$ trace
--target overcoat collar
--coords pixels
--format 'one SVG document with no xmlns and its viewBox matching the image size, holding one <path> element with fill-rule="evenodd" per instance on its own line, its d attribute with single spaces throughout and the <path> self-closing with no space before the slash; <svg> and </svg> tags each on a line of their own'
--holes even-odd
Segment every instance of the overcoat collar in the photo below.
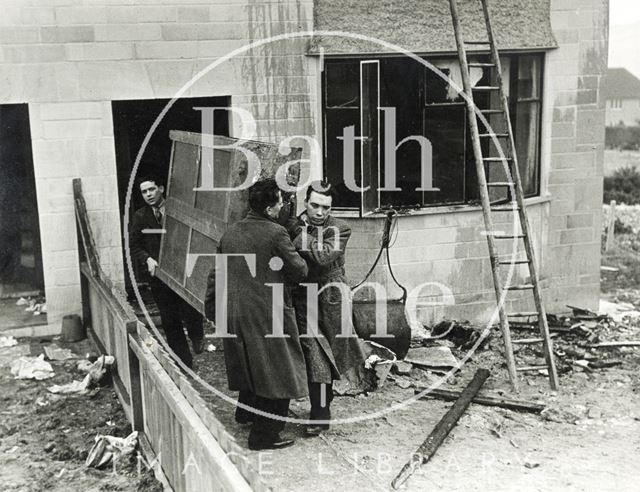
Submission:
<svg viewBox="0 0 640 492">
<path fill-rule="evenodd" d="M 273 222 L 278 223 L 275 220 L 267 216 L 258 213 L 250 209 L 246 216 L 247 221 L 248 220 L 256 220 Z"/>
</svg>

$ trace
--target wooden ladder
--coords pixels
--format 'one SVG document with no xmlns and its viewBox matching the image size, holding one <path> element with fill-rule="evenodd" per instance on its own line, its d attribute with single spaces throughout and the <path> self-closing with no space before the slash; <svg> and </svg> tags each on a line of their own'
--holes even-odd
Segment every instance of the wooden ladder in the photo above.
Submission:
<svg viewBox="0 0 640 492">
<path fill-rule="evenodd" d="M 495 291 L 498 303 L 500 326 L 504 342 L 507 366 L 510 380 L 514 390 L 518 388 L 518 372 L 547 370 L 551 388 L 558 389 L 558 379 L 551 340 L 542 298 L 532 242 L 530 236 L 513 132 L 509 114 L 508 100 L 504 89 L 500 60 L 491 23 L 487 0 L 478 0 L 481 4 L 488 38 L 484 40 L 470 40 L 463 37 L 460 17 L 456 0 L 449 0 L 468 114 L 480 196 L 484 218 Z M 542 344 L 546 365 L 516 365 L 513 344 Z M 539 338 L 512 340 L 509 320 L 537 318 L 540 334 Z M 506 312 L 507 295 L 512 291 L 523 291 L 532 294 L 536 310 L 531 312 Z M 531 281 L 523 285 L 503 285 L 501 275 L 506 269 L 527 264 Z M 496 247 L 496 241 L 512 240 L 514 245 L 523 240 L 526 259 L 501 258 Z M 514 233 L 495 231 L 492 213 L 512 214 Z M 475 67 L 489 71 L 491 83 L 484 86 L 472 86 L 470 69 Z M 490 63 L 470 62 L 467 53 L 468 46 L 490 53 Z M 488 170 L 493 166 L 503 166 L 506 180 L 497 182 L 487 182 L 486 165 Z M 489 102 L 497 107 L 481 110 L 474 104 L 474 95 L 482 91 L 489 94 Z M 508 202 L 491 202 L 489 189 L 507 189 Z M 502 122 L 506 131 L 499 133 L 492 131 L 490 124 L 485 124 L 487 116 L 494 118 L 505 118 Z M 488 145 L 493 144 L 499 157 L 484 157 L 481 138 L 489 140 Z M 479 117 L 488 131 L 480 133 L 478 123 Z M 514 271 L 510 271 L 506 278 L 508 282 Z M 504 149 L 500 142 L 505 142 Z M 516 218 L 520 226 L 518 230 Z"/>
</svg>

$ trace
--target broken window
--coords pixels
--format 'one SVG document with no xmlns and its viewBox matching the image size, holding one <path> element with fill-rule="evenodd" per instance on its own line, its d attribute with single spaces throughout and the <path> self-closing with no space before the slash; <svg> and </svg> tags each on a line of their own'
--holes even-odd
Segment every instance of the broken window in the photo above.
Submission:
<svg viewBox="0 0 640 492">
<path fill-rule="evenodd" d="M 442 76 L 415 60 L 408 58 L 385 57 L 377 59 L 339 59 L 326 61 L 323 74 L 324 174 L 338 189 L 335 208 L 360 209 L 363 215 L 385 206 L 406 207 L 420 207 L 478 202 L 479 195 L 466 106 L 457 89 L 462 87 L 462 79 L 457 58 L 434 58 L 427 61 L 440 70 Z M 525 197 L 539 194 L 541 93 L 543 57 L 540 53 L 521 55 L 505 55 L 502 61 L 503 74 Z M 498 95 L 479 92 L 473 95 L 479 109 L 498 108 Z M 494 85 L 488 70 L 474 66 L 470 74 L 472 85 Z M 501 115 L 487 115 L 488 122 L 496 133 L 507 132 Z M 494 145 L 487 139 L 482 139 L 483 150 L 486 156 L 498 155 Z M 424 156 L 428 154 L 431 180 L 425 178 Z M 491 168 L 491 179 L 497 180 L 505 170 Z M 505 191 L 492 190 L 492 199 L 506 198 Z M 477 55 L 473 61 L 487 62 L 489 57 Z M 395 176 L 386 176 L 386 169 L 395 171 Z M 355 135 L 355 145 L 346 137 Z M 480 125 L 480 132 L 485 134 L 487 129 Z"/>
</svg>

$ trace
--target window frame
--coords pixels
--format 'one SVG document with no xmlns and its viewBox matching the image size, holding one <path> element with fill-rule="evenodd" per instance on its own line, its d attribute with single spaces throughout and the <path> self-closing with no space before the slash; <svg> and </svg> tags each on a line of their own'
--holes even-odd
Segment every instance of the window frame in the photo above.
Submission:
<svg viewBox="0 0 640 492">
<path fill-rule="evenodd" d="M 508 103 L 514 137 L 517 133 L 516 125 L 518 105 L 527 104 L 537 109 L 535 120 L 536 127 L 535 136 L 535 185 L 530 193 L 525 193 L 525 198 L 541 197 L 542 188 L 542 156 L 543 126 L 545 107 L 544 94 L 544 83 L 546 63 L 546 51 L 533 51 L 501 52 L 501 58 L 510 58 Z M 362 63 L 378 63 L 378 100 L 380 105 L 381 91 L 380 81 L 382 66 L 381 61 L 388 56 L 380 56 L 325 58 L 321 75 L 321 109 L 322 125 L 321 132 L 323 144 L 323 172 L 327 177 L 328 163 L 327 154 L 328 150 L 327 131 L 327 110 L 339 108 L 335 106 L 330 108 L 326 105 L 328 89 L 326 75 L 327 66 L 336 63 L 357 63 L 361 76 L 358 82 L 361 91 L 358 107 L 361 129 L 363 124 L 362 77 Z M 517 71 L 521 60 L 527 57 L 536 57 L 539 61 L 539 68 L 534 75 L 537 79 L 537 96 L 528 98 L 518 99 L 519 84 Z M 480 200 L 467 190 L 469 178 L 468 173 L 475 175 L 475 168 L 463 163 L 462 201 L 458 201 L 426 203 L 424 191 L 421 202 L 416 209 L 420 210 L 442 207 L 476 207 Z M 377 191 L 379 211 L 381 204 L 380 182 L 385 159 L 380 148 L 381 116 L 379 111 L 378 118 Z M 469 140 L 469 129 L 467 109 L 464 103 L 451 102 L 446 105 L 464 106 L 464 140 L 465 158 L 473 153 Z M 361 217 L 371 214 L 372 210 L 365 210 L 362 193 L 358 206 L 336 204 L 333 209 L 348 212 L 358 211 Z M 423 55 L 422 58 L 436 65 L 444 60 L 457 61 L 457 57 L 451 54 L 439 55 Z M 423 93 L 425 78 L 420 83 L 420 93 L 415 94 L 416 103 L 419 104 L 423 113 L 426 107 Z M 360 177 L 364 171 L 363 153 L 360 152 Z M 417 134 L 426 135 L 426 128 L 422 126 Z M 485 52 L 478 56 L 489 56 Z M 429 105 L 435 107 L 438 103 Z"/>
</svg>

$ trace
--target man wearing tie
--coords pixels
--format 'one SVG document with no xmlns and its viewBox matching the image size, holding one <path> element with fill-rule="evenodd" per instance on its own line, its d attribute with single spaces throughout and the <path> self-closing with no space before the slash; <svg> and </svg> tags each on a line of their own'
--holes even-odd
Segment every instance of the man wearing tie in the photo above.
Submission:
<svg viewBox="0 0 640 492">
<path fill-rule="evenodd" d="M 130 252 L 133 260 L 143 267 L 150 275 L 149 283 L 154 300 L 159 309 L 162 326 L 167 338 L 168 345 L 179 358 L 189 367 L 193 366 L 191 353 L 184 332 L 183 323 L 186 328 L 192 343 L 194 352 L 199 355 L 203 350 L 203 319 L 201 315 L 165 284 L 155 276 L 158 260 L 163 222 L 165 202 L 164 193 L 164 187 L 156 176 L 143 176 L 138 181 L 141 193 L 147 205 L 137 210 L 134 215 L 130 229 Z"/>
</svg>

